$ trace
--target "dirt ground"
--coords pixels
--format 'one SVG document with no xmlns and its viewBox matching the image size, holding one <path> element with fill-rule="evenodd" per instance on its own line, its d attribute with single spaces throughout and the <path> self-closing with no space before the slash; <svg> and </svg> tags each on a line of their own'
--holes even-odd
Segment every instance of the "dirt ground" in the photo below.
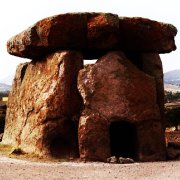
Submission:
<svg viewBox="0 0 180 180">
<path fill-rule="evenodd" d="M 82 162 L 41 162 L 35 161 L 31 159 L 25 160 L 23 158 L 19 159 L 12 157 L 8 157 L 0 153 L 0 180 L 47 180 L 107 180 L 180 180 L 180 161 L 153 162 L 144 163 L 122 164 L 112 164 L 96 162 L 91 163 L 89 162 L 84 163 Z M 171 131 L 166 133 L 166 137 L 169 142 L 180 142 L 180 131 Z"/>
<path fill-rule="evenodd" d="M 93 163 L 84 163 L 62 162 L 44 163 L 21 160 L 14 159 L 1 156 L 0 159 L 0 180 L 25 180 L 29 179 L 38 180 L 53 180 L 57 179 L 62 180 L 77 180 L 75 179 L 82 180 L 113 180 L 115 179 L 124 180 L 180 180 L 180 161 L 159 162 L 147 163 L 138 163 L 122 165 L 122 164 Z"/>
</svg>

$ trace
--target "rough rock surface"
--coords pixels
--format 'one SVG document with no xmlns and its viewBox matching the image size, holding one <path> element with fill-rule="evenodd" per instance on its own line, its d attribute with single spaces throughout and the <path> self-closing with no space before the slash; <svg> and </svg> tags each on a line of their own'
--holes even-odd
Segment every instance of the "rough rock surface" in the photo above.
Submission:
<svg viewBox="0 0 180 180">
<path fill-rule="evenodd" d="M 28 58 L 40 58 L 48 53 L 63 49 L 74 49 L 84 51 L 84 59 L 94 59 L 99 57 L 108 50 L 112 50 L 121 49 L 133 51 L 166 53 L 176 49 L 174 41 L 174 36 L 176 35 L 177 31 L 175 27 L 169 24 L 162 23 L 142 18 L 120 18 L 116 15 L 108 13 L 69 13 L 65 14 L 62 14 L 44 19 L 38 22 L 34 25 L 21 33 L 10 39 L 7 44 L 8 52 L 13 55 Z"/>
<path fill-rule="evenodd" d="M 109 49 L 117 47 L 117 46 L 119 42 L 119 20 L 118 16 L 114 14 L 102 13 L 95 13 L 91 14 L 87 14 L 87 40 L 88 44 L 87 48 L 98 49 Z"/>
<path fill-rule="evenodd" d="M 158 53 L 167 53 L 176 49 L 174 38 L 178 30 L 172 25 L 150 20 L 151 19 L 120 17 L 117 15 L 109 13 L 68 13 L 50 17 L 39 21 L 28 29 L 13 37 L 7 42 L 7 49 L 10 54 L 22 57 L 34 59 L 29 63 L 22 64 L 18 66 L 12 90 L 9 97 L 5 130 L 3 138 L 3 143 L 12 145 L 17 152 L 34 153 L 41 156 L 66 157 L 70 157 L 78 155 L 79 151 L 82 159 L 106 161 L 108 157 L 121 157 L 127 159 L 131 158 L 137 161 L 147 161 L 164 160 L 166 155 L 165 146 L 164 115 L 164 95 L 162 63 Z M 94 65 L 88 65 L 83 69 L 83 59 L 99 59 Z M 82 107 L 84 101 L 84 108 L 81 114 Z M 78 90 L 77 87 L 77 75 L 78 77 Z"/>
<path fill-rule="evenodd" d="M 118 34 L 119 20 L 117 15 L 101 13 L 69 13 L 65 14 L 62 14 L 44 19 L 38 22 L 34 25 L 21 33 L 10 39 L 7 44 L 8 50 L 9 53 L 18 56 L 28 58 L 37 58 L 41 57 L 46 54 L 55 50 L 66 49 L 77 49 L 83 51 L 86 56 L 91 58 L 92 54 L 91 50 L 86 50 L 87 48 L 94 49 L 95 57 L 99 52 L 94 48 L 105 49 L 114 47 L 118 42 Z"/>
<path fill-rule="evenodd" d="M 118 161 L 117 157 L 113 156 L 109 158 L 107 158 L 107 163 L 114 163 L 112 164 L 118 163 Z"/>
<path fill-rule="evenodd" d="M 163 73 L 163 69 L 161 60 L 159 54 L 155 53 L 144 53 L 126 52 L 126 55 L 131 62 L 140 70 L 149 75 L 155 78 L 157 95 L 157 103 L 159 106 L 162 118 L 163 120 L 164 118 L 164 86 Z"/>
<path fill-rule="evenodd" d="M 164 86 L 163 69 L 161 59 L 159 55 L 160 54 L 152 53 L 143 53 L 141 57 L 142 57 L 142 70 L 149 75 L 154 77 L 155 79 L 156 84 L 157 98 L 157 103 L 159 106 L 162 118 L 163 121 L 164 117 Z"/>
<path fill-rule="evenodd" d="M 144 120 L 147 118 L 153 119 L 153 117 L 158 117 L 159 113 L 156 102 L 156 91 L 155 82 L 153 78 L 147 75 L 134 66 L 125 56 L 122 52 L 111 52 L 99 59 L 96 64 L 87 66 L 86 68 L 80 71 L 79 75 L 78 84 L 78 88 L 83 98 L 85 107 L 100 112 L 104 116 L 109 118 L 116 114 L 118 116 L 124 118 L 128 116 L 130 120 L 137 121 Z M 117 106 L 117 109 L 112 107 Z M 141 112 L 143 108 L 144 112 Z"/>
<path fill-rule="evenodd" d="M 59 51 L 48 56 L 39 62 L 35 61 L 28 63 L 22 64 L 18 66 L 12 90 L 9 96 L 6 120 L 5 131 L 3 138 L 3 143 L 12 145 L 16 148 L 21 148 L 24 152 L 33 153 L 44 156 L 66 156 L 78 152 L 78 150 L 76 142 L 77 140 L 75 132 L 75 123 L 72 119 L 80 110 L 82 105 L 82 101 L 79 93 L 77 89 L 77 76 L 78 72 L 83 66 L 83 61 L 81 53 L 74 51 Z"/>
<path fill-rule="evenodd" d="M 119 163 L 121 164 L 125 164 L 134 163 L 134 160 L 130 158 L 127 158 L 119 157 Z"/>
<path fill-rule="evenodd" d="M 172 143 L 168 143 L 167 152 L 168 159 L 173 160 L 180 160 L 180 143 L 170 142 Z"/>
<path fill-rule="evenodd" d="M 81 159 L 85 159 L 97 161 L 105 161 L 109 156 L 110 158 L 110 147 L 108 146 L 110 142 L 109 141 L 109 134 L 108 121 L 102 117 L 99 113 L 97 113 L 92 110 L 84 110 L 80 118 L 79 123 L 78 137 L 80 154 Z"/>
<path fill-rule="evenodd" d="M 97 159 L 105 160 L 109 157 L 113 155 L 110 143 L 113 139 L 110 139 L 110 127 L 113 122 L 126 122 L 130 124 L 135 128 L 136 142 L 134 156 L 135 160 L 146 161 L 161 160 L 165 159 L 165 141 L 159 108 L 157 102 L 156 84 L 153 77 L 148 75 L 141 71 L 127 59 L 125 55 L 122 52 L 118 51 L 116 52 L 111 52 L 98 60 L 96 64 L 87 66 L 87 67 L 79 72 L 78 81 L 78 88 L 84 101 L 85 108 L 81 116 L 79 124 L 79 137 L 80 157 L 91 160 L 96 158 Z M 117 140 L 117 144 L 122 143 Z M 122 135 L 125 137 L 127 134 Z"/>
<path fill-rule="evenodd" d="M 120 28 L 120 34 L 122 34 L 121 39 L 122 46 L 124 50 L 131 51 L 136 52 L 134 51 L 145 52 L 149 52 L 166 53 L 176 49 L 176 48 L 174 40 L 174 36 L 177 34 L 177 30 L 173 25 L 169 24 L 161 23 L 147 19 L 143 18 L 130 18 L 127 17 L 120 19 L 120 25 L 119 30 Z"/>
</svg>

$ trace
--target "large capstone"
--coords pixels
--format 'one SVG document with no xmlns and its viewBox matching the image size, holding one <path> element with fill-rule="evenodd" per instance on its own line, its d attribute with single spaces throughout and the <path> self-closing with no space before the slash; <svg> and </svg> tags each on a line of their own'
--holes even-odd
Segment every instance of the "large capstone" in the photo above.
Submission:
<svg viewBox="0 0 180 180">
<path fill-rule="evenodd" d="M 108 13 L 67 13 L 49 17 L 39 21 L 32 26 L 20 33 L 10 39 L 7 44 L 8 53 L 21 57 L 30 58 L 41 58 L 45 55 L 58 50 L 67 49 L 73 49 L 82 51 L 85 59 L 93 59 L 98 58 L 108 51 L 113 50 L 122 49 L 126 51 L 129 51 L 165 53 L 170 52 L 176 49 L 174 38 L 177 32 L 176 28 L 172 25 L 150 20 L 151 19 L 139 18 L 134 18 L 118 17 L 117 15 Z"/>
<path fill-rule="evenodd" d="M 174 37 L 177 33 L 177 30 L 173 25 L 160 22 L 154 21 L 144 18 L 133 18 L 125 17 L 121 19 L 120 20 L 120 27 L 119 25 L 120 30 L 120 34 L 121 38 L 122 48 L 127 51 L 140 52 L 166 53 L 171 52 L 171 51 L 176 49 L 175 43 L 174 41 Z"/>
</svg>

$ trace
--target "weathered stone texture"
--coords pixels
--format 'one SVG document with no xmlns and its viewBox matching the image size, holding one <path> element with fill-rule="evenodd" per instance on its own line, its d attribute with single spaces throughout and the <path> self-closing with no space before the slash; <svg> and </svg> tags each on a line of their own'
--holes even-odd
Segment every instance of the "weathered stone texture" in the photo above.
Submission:
<svg viewBox="0 0 180 180">
<path fill-rule="evenodd" d="M 13 37 L 7 43 L 7 49 L 10 54 L 22 57 L 34 59 L 29 63 L 22 64 L 18 66 L 12 89 L 9 97 L 6 120 L 5 132 L 3 138 L 3 143 L 19 148 L 23 151 L 29 153 L 34 153 L 41 156 L 68 157 L 80 154 L 80 158 L 90 160 L 106 161 L 107 158 L 117 156 L 116 159 L 120 157 L 127 159 L 130 158 L 140 161 L 145 161 L 164 160 L 166 154 L 165 149 L 164 124 L 164 99 L 163 72 L 161 60 L 158 53 L 167 53 L 176 49 L 174 38 L 178 30 L 172 25 L 159 22 L 143 18 L 138 18 L 118 17 L 118 15 L 107 13 L 68 13 L 42 19 L 28 29 Z M 83 69 L 83 59 L 99 59 L 94 65 L 88 65 Z M 79 142 L 79 152 L 78 149 L 78 140 Z"/>
<path fill-rule="evenodd" d="M 28 58 L 43 58 L 44 54 L 48 54 L 53 51 L 64 49 L 81 49 L 86 46 L 86 30 L 87 32 L 86 23 L 86 16 L 83 14 L 73 13 L 75 14 L 63 14 L 43 19 L 43 20 L 39 21 L 34 25 L 30 27 L 26 30 L 10 39 L 7 44 L 8 50 L 9 53 L 18 56 Z"/>
<path fill-rule="evenodd" d="M 145 121 L 137 124 L 137 134 L 138 150 L 137 152 L 139 157 L 138 157 L 140 161 L 146 162 L 149 161 L 159 161 L 166 160 L 166 148 L 165 144 L 164 129 L 161 120 L 158 121 L 158 120 L 153 121 L 149 120 L 150 121 Z"/>
<path fill-rule="evenodd" d="M 27 64 L 21 64 L 17 69 L 16 75 L 11 92 L 9 96 L 5 131 L 3 139 L 3 143 L 7 144 L 11 144 L 14 146 L 20 147 L 23 151 L 45 156 L 53 155 L 52 152 L 54 147 L 50 148 L 53 142 L 57 145 L 62 146 L 68 144 L 66 148 L 72 149 L 76 139 L 73 127 L 75 122 L 72 121 L 73 116 L 78 114 L 82 106 L 82 102 L 76 84 L 78 71 L 83 67 L 83 61 L 81 54 L 75 51 L 60 51 L 50 55 L 39 62 L 33 61 Z M 55 150 L 60 152 L 60 149 Z"/>
<path fill-rule="evenodd" d="M 132 120 L 136 120 L 140 121 L 142 119 L 157 117 L 156 91 L 155 83 L 153 78 L 140 71 L 131 63 L 127 59 L 122 52 L 112 52 L 99 59 L 95 65 L 91 65 L 84 69 L 80 71 L 79 78 L 79 83 L 78 87 L 84 100 L 84 105 L 90 108 L 99 112 L 106 117 L 110 117 L 115 114 L 122 118 L 126 118 L 127 116 Z M 117 108 L 114 107 L 116 104 Z"/>
<path fill-rule="evenodd" d="M 155 78 L 157 95 L 157 103 L 159 106 L 161 112 L 162 120 L 164 117 L 164 88 L 163 73 L 163 69 L 161 60 L 159 54 L 155 53 L 148 53 L 130 52 L 126 52 L 126 55 L 131 62 L 140 70 L 149 75 Z"/>
<path fill-rule="evenodd" d="M 97 160 L 102 161 L 103 161 L 108 157 L 110 157 L 109 136 L 109 122 L 104 118 L 99 113 L 92 110 L 87 110 L 87 109 L 82 113 L 79 124 L 78 136 L 80 153 L 80 157 L 81 159 L 85 159 L 97 161 Z"/>
<path fill-rule="evenodd" d="M 119 19 L 117 15 L 105 13 L 93 13 L 87 15 L 87 40 L 88 44 L 87 48 L 91 49 L 110 49 L 115 48 L 118 46 L 119 42 Z"/>
<path fill-rule="evenodd" d="M 140 52 L 168 53 L 169 52 L 176 49 L 175 43 L 174 41 L 174 37 L 177 33 L 177 30 L 173 25 L 169 24 L 162 23 L 143 18 L 130 18 L 126 17 L 121 19 L 120 20 L 120 32 L 122 48 L 127 51 Z"/>
<path fill-rule="evenodd" d="M 63 49 L 73 49 L 83 51 L 85 59 L 92 59 L 99 58 L 102 54 L 102 52 L 106 52 L 110 50 L 115 50 L 119 49 L 142 52 L 152 52 L 165 53 L 176 49 L 174 38 L 177 32 L 176 28 L 172 25 L 146 19 L 142 18 L 119 18 L 117 15 L 108 13 L 69 13 L 65 14 L 62 14 L 44 19 L 38 22 L 34 25 L 21 33 L 10 39 L 7 44 L 8 52 L 13 55 L 28 58 L 41 58 L 46 54 Z"/>
<path fill-rule="evenodd" d="M 159 106 L 162 118 L 163 120 L 164 118 L 164 84 L 163 73 L 163 69 L 161 59 L 159 55 L 160 54 L 152 53 L 143 53 L 141 57 L 142 59 L 142 70 L 149 75 L 154 77 L 155 79 L 156 84 L 157 98 L 157 102 Z"/>
<path fill-rule="evenodd" d="M 157 102 L 156 84 L 154 78 L 141 71 L 128 60 L 122 52 L 118 51 L 119 52 L 111 52 L 106 55 L 97 61 L 96 64 L 88 66 L 79 72 L 78 81 L 78 88 L 84 100 L 85 109 L 82 114 L 79 125 L 79 137 L 84 137 L 79 139 L 80 152 L 81 156 L 90 159 L 94 156 L 100 159 L 101 158 L 100 153 L 92 150 L 99 146 L 100 142 L 97 140 L 91 144 L 91 149 L 86 147 L 86 142 L 91 141 L 91 135 L 87 132 L 91 129 L 93 137 L 99 137 L 99 134 L 104 134 L 101 129 L 109 129 L 110 124 L 114 121 L 126 121 L 135 125 L 137 130 L 141 135 L 137 137 L 137 143 L 142 145 L 142 149 L 146 148 L 146 137 L 151 136 L 152 152 L 151 156 L 140 149 L 137 152 L 137 159 L 141 161 L 148 160 L 161 159 L 161 160 L 165 158 L 165 149 L 164 138 L 161 127 L 161 118 L 159 108 Z M 158 124 L 156 127 L 154 124 L 152 131 L 148 130 L 145 137 L 141 138 L 143 130 L 138 128 L 140 123 Z M 104 149 L 109 150 L 109 136 L 102 139 L 108 139 L 106 143 L 103 144 Z M 108 151 L 101 157 L 105 158 L 110 157 Z M 100 128 L 98 126 L 102 119 L 105 121 Z M 92 113 L 85 113 L 90 111 Z M 157 150 L 155 146 L 159 147 Z M 157 137 L 157 133 L 159 132 Z"/>
</svg>

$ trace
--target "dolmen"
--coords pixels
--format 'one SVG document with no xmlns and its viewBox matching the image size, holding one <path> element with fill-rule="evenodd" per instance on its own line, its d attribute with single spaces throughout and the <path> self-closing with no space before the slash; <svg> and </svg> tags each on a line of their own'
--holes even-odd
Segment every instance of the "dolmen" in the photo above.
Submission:
<svg viewBox="0 0 180 180">
<path fill-rule="evenodd" d="M 7 51 L 12 55 L 30 59 L 32 60 L 26 63 L 20 64 L 17 68 L 12 87 L 8 101 L 4 135 L 2 142 L 20 150 L 25 153 L 39 156 L 43 158 L 79 158 L 92 161 L 106 161 L 107 158 L 114 156 L 116 157 L 131 158 L 136 161 L 157 161 L 166 159 L 165 131 L 164 122 L 164 101 L 163 70 L 159 53 L 168 53 L 176 49 L 174 38 L 177 33 L 177 29 L 172 25 L 144 18 L 117 17 L 118 15 L 107 13 L 68 13 L 54 16 L 43 19 L 27 29 L 13 37 L 7 42 Z M 85 59 L 92 60 L 97 59 L 96 63 L 88 65 L 83 63 Z"/>
</svg>

